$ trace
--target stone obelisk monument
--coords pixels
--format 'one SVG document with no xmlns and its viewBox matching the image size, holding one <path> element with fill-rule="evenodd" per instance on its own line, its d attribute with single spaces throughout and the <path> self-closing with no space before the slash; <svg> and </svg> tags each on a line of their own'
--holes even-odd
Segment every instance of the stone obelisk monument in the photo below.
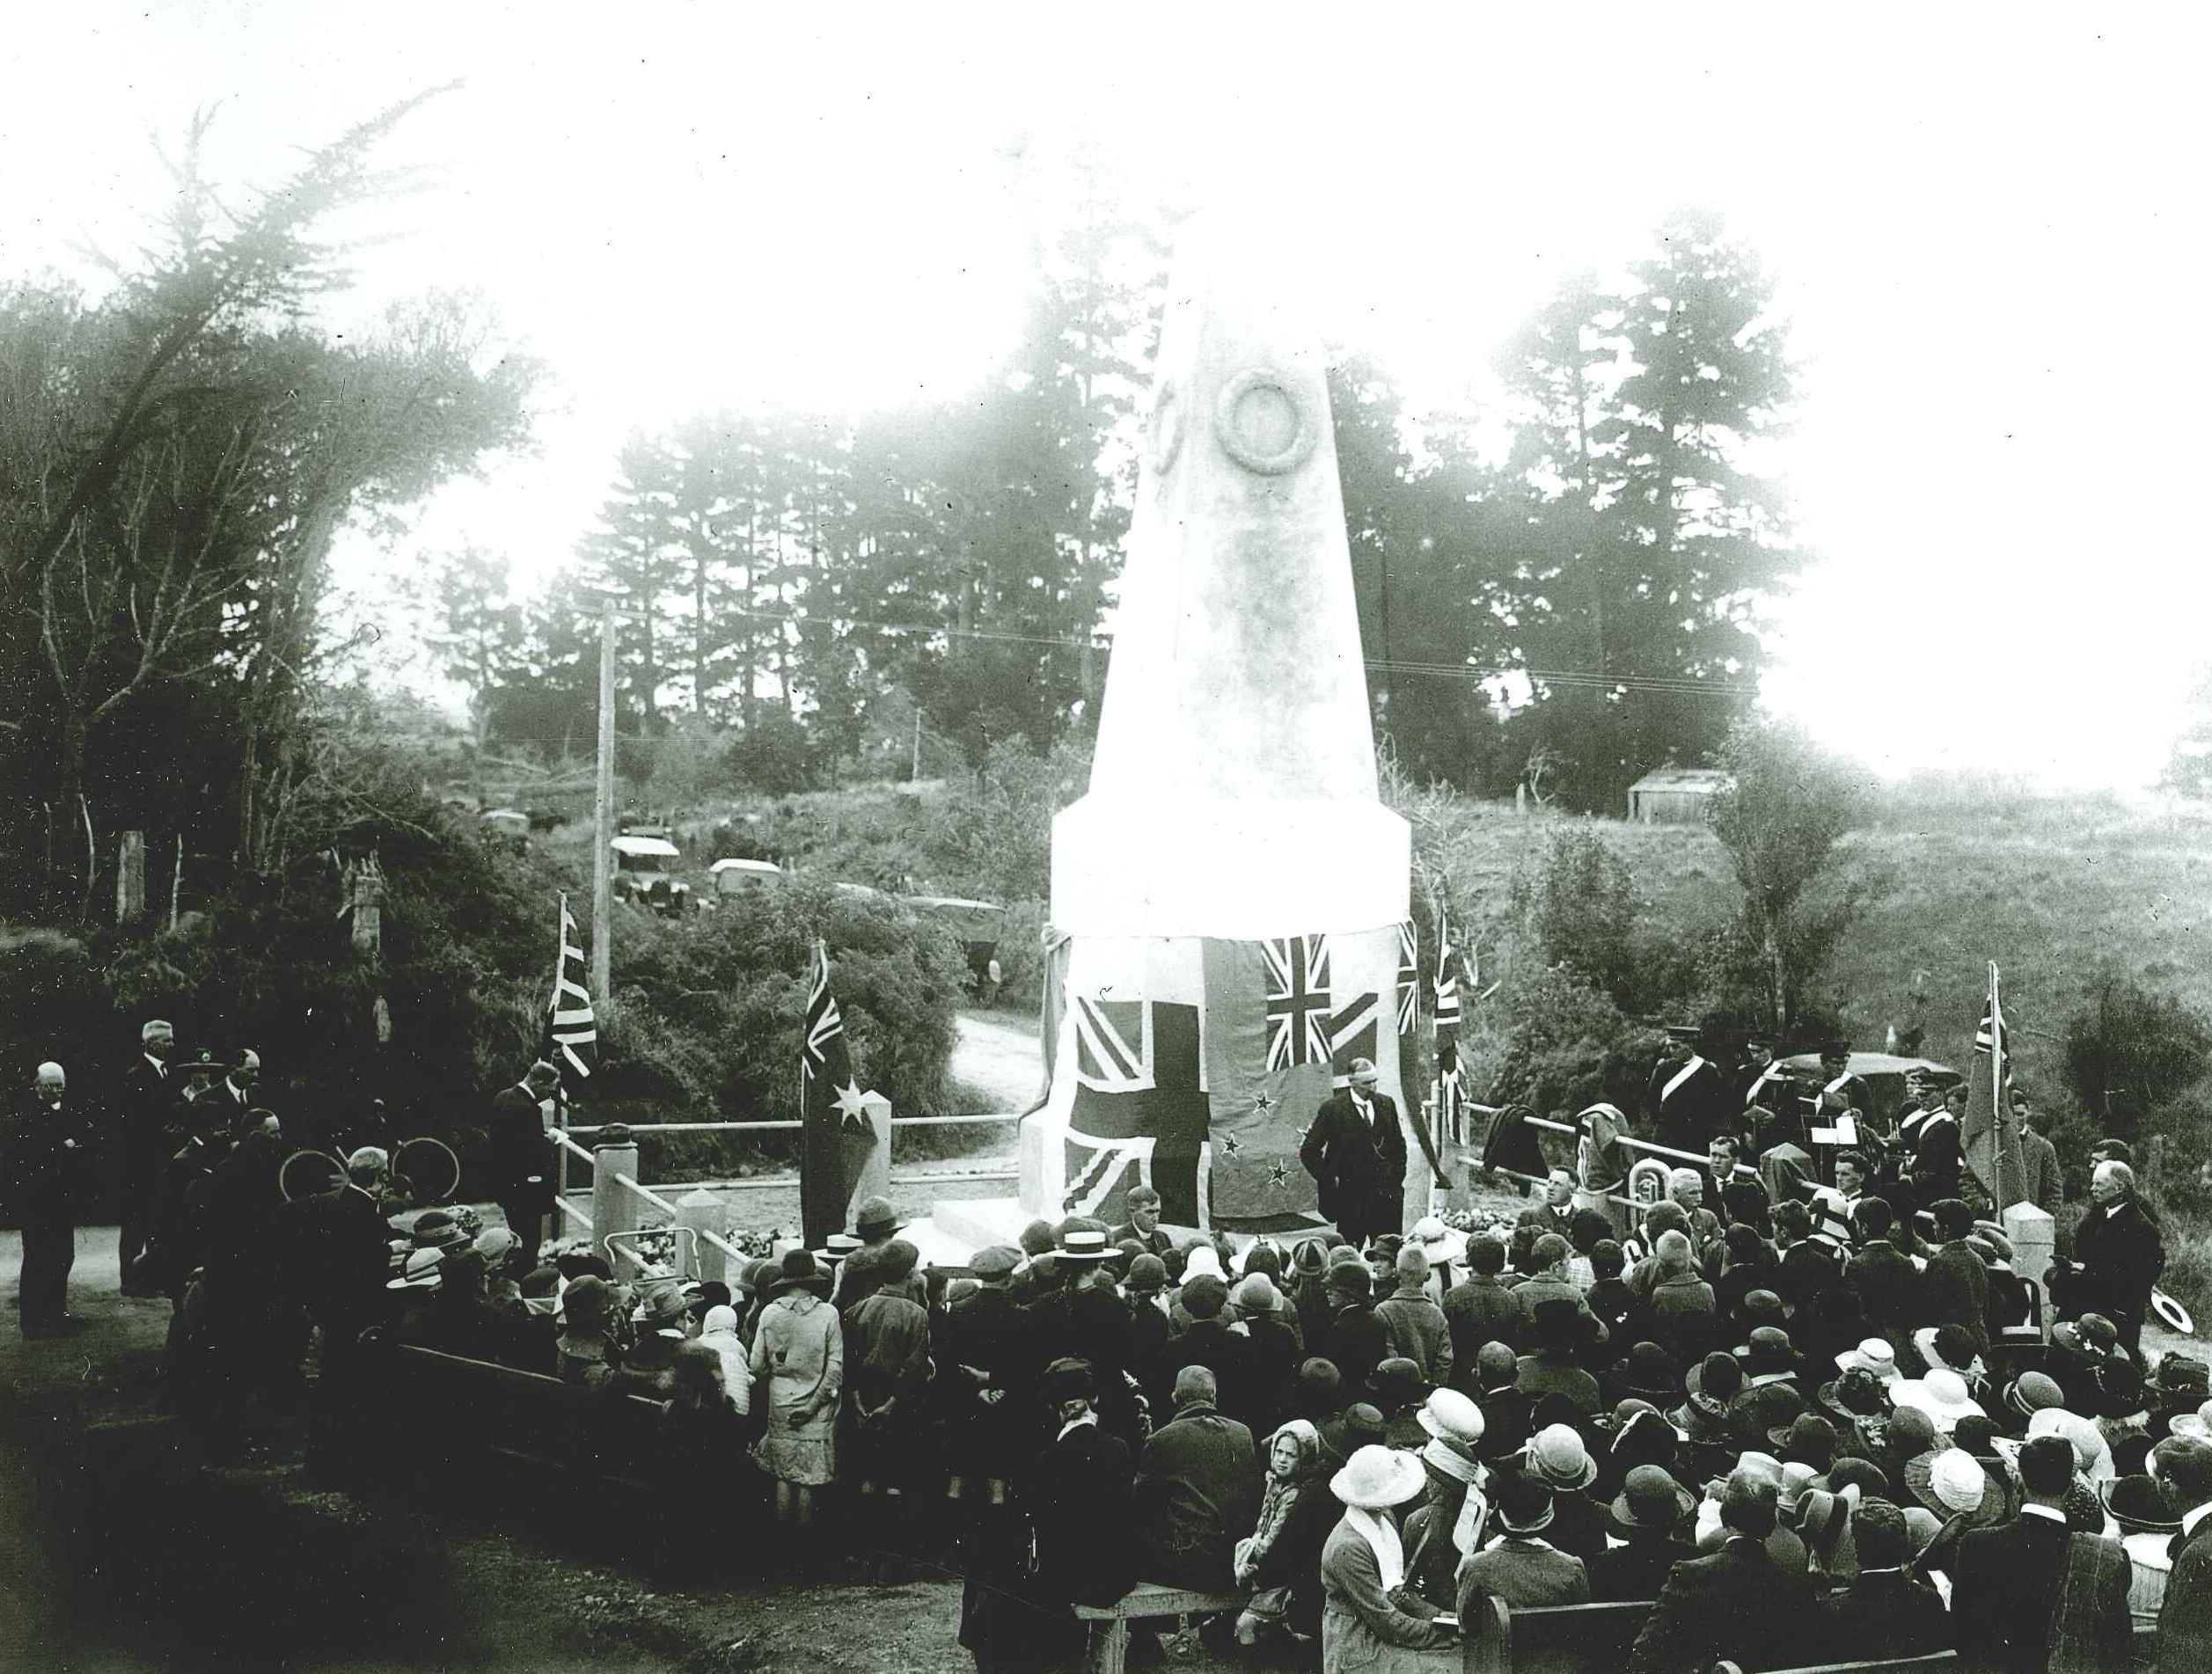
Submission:
<svg viewBox="0 0 2212 1674">
<path fill-rule="evenodd" d="M 1050 1097 L 1024 1129 L 1022 1202 L 1029 1214 L 1118 1216 L 1125 1190 L 1141 1180 L 1160 1189 L 1170 1224 L 1285 1229 L 1315 1220 L 1315 1191 L 1295 1153 L 1315 1111 L 1355 1057 L 1371 1058 L 1404 1118 L 1399 1048 L 1415 980 L 1408 917 L 1410 839 L 1405 821 L 1381 805 L 1322 356 L 1318 340 L 1280 299 L 1299 258 L 1267 230 L 1198 220 L 1180 240 L 1140 461 L 1139 479 L 1090 788 L 1054 822 L 1051 919 L 1062 942 L 1048 1003 L 1058 1006 Z M 1409 1204 L 1425 1199 L 1428 1175 L 1409 1122 Z"/>
</svg>

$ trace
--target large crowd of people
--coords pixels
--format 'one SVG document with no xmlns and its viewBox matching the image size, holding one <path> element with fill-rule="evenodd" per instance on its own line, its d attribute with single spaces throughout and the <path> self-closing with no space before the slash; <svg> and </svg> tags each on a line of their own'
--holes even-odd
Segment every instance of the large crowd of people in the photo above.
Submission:
<svg viewBox="0 0 2212 1674">
<path fill-rule="evenodd" d="M 278 1125 L 253 1102 L 254 1061 L 181 1075 L 165 1026 L 149 1025 L 132 1107 L 126 1286 L 172 1298 L 168 1396 L 223 1436 L 302 1399 L 302 1366 L 313 1368 L 315 1433 L 340 1462 L 363 1356 L 406 1343 L 663 1404 L 666 1446 L 703 1480 L 759 1499 L 760 1552 L 800 1565 L 896 1553 L 961 1575 L 961 1637 L 982 1672 L 1054 1666 L 1080 1656 L 1080 1605 L 1108 1605 L 1143 1582 L 1212 1595 L 1196 1630 L 1227 1656 L 1334 1670 L 1428 1668 L 1487 1607 L 1650 1600 L 1629 1664 L 1635 1674 L 1702 1674 L 1721 1657 L 1757 1670 L 1957 1648 L 1976 1669 L 2122 1668 L 2136 1626 L 2155 1626 L 2164 1667 L 2212 1668 L 2212 1391 L 2204 1361 L 2139 1343 L 2159 1256 L 2122 1146 L 2098 1162 L 2068 1318 L 2043 1343 L 2004 1234 L 1959 1195 L 1928 1196 L 1906 1215 L 1876 1190 L 1879 1165 L 1849 1151 L 1805 1179 L 1744 1166 L 1740 1134 L 1718 1131 L 1635 1217 L 1558 1170 L 1515 1217 L 1469 1234 L 1427 1217 L 1406 1231 L 1230 1239 L 1163 1228 L 1156 1194 L 1132 1189 L 1122 1222 L 1041 1219 L 954 1271 L 925 1264 L 886 1200 L 862 1202 L 852 1233 L 747 1262 L 711 1284 L 612 1267 L 604 1254 L 546 1246 L 538 1070 L 496 1102 L 511 1225 L 436 1208 L 395 1225 L 386 1151 L 357 1146 L 331 1189 L 284 1201 Z M 61 1067 L 47 1065 L 16 1115 L 5 1165 L 18 1213 L 77 1147 Z M 25 1328 L 65 1329 L 57 1241 L 25 1225 Z M 1373 1118 L 1356 1098 L 1337 1113 L 1333 1145 Z"/>
</svg>

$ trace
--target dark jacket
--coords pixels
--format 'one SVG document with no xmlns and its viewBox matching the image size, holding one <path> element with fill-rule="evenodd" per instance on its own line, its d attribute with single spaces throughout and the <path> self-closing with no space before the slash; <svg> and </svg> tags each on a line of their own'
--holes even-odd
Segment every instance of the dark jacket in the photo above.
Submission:
<svg viewBox="0 0 2212 1674">
<path fill-rule="evenodd" d="M 73 1217 L 89 1155 L 89 1133 L 72 1104 L 65 1098 L 58 1113 L 31 1091 L 19 1095 L 5 1131 L 0 1134 L 0 1208 L 13 1224 L 62 1223 Z"/>
<path fill-rule="evenodd" d="M 1716 1661 L 1726 1657 L 1749 1670 L 1788 1667 L 1804 1658 L 1803 1630 L 1814 1597 L 1804 1574 L 1789 1574 L 1758 1541 L 1733 1535 L 1717 1552 L 1674 1564 L 1630 1651 L 1629 1674 L 1702 1674 Z"/>
<path fill-rule="evenodd" d="M 2172 1566 L 2157 1624 L 2160 1666 L 2176 1669 L 2212 1669 L 2212 1517 L 2200 1522 L 2190 1537 L 2176 1534 L 2167 1546 Z"/>
<path fill-rule="evenodd" d="M 1847 1282 L 1857 1291 L 1867 1317 L 1878 1328 L 1907 1333 L 1923 1324 L 1922 1276 L 1908 1256 L 1885 1239 L 1864 1245 L 1854 1255 L 1846 1274 Z"/>
<path fill-rule="evenodd" d="M 1916 1656 L 1947 1648 L 1952 1638 L 1950 1618 L 1940 1596 L 1932 1586 L 1903 1568 L 1863 1572 L 1848 1590 L 1822 1600 L 1817 1633 L 1820 1645 L 1832 1648 L 1835 1659 L 1870 1660 Z"/>
<path fill-rule="evenodd" d="M 1981 1349 L 1986 1353 L 1990 1346 L 1988 1270 L 1981 1257 L 1962 1239 L 1944 1245 L 1929 1260 L 1923 1276 L 1920 1325 L 1957 1323 L 1973 1333 Z"/>
<path fill-rule="evenodd" d="M 1245 1383 L 1242 1411 L 1237 1414 L 1258 1435 L 1266 1435 L 1293 1414 L 1291 1406 L 1297 1369 L 1300 1362 L 1300 1345 L 1292 1327 L 1278 1319 L 1254 1316 L 1243 1323 L 1249 1335 L 1244 1356 Z"/>
<path fill-rule="evenodd" d="M 1696 1557 L 1695 1549 L 1664 1534 L 1656 1537 L 1644 1532 L 1622 1546 L 1609 1547 L 1588 1561 L 1592 1601 L 1600 1603 L 1656 1600 L 1669 1573 L 1675 1563 Z"/>
<path fill-rule="evenodd" d="M 1208 1403 L 1189 1403 L 1145 1444 L 1132 1492 L 1141 1546 L 1139 1562 L 1141 1580 L 1220 1591 L 1231 1587 L 1234 1544 L 1252 1531 L 1258 1515 L 1260 1480 L 1253 1436 L 1247 1426 L 1222 1415 Z"/>
<path fill-rule="evenodd" d="M 1138 1579 L 1130 1453 L 1125 1443 L 1094 1424 L 1083 1424 L 1053 1441 L 1039 1456 L 1021 1485 L 1020 1495 L 1029 1513 L 1036 1540 L 1036 1583 L 1041 1597 L 1058 1601 L 1104 1605 L 1124 1594 Z"/>
<path fill-rule="evenodd" d="M 1461 1388 L 1472 1391 L 1477 1351 L 1492 1340 L 1518 1347 L 1524 1319 L 1518 1297 L 1492 1275 L 1471 1276 L 1454 1285 L 1445 1294 L 1442 1307 L 1452 1340 L 1454 1363 Z"/>
<path fill-rule="evenodd" d="M 1915 1129 L 1912 1175 L 1914 1196 L 1923 1207 L 1960 1194 L 1963 1174 L 1963 1157 L 1959 1121 L 1945 1113 L 1936 1113 L 1923 1119 Z"/>
<path fill-rule="evenodd" d="M 1842 1269 L 1831 1251 L 1820 1243 L 1806 1239 L 1791 1246 L 1783 1254 L 1774 1276 L 1776 1290 L 1793 1310 L 1805 1310 L 1817 1292 L 1842 1283 Z"/>
<path fill-rule="evenodd" d="M 1249 1343 L 1245 1336 L 1234 1333 L 1219 1319 L 1195 1321 L 1180 1334 L 1171 1334 L 1168 1345 L 1168 1360 L 1172 1366 L 1166 1381 L 1171 1385 L 1175 1376 L 1185 1366 L 1204 1366 L 1215 1375 L 1219 1410 L 1249 1425 Z M 1155 1419 L 1165 1419 L 1163 1411 Z"/>
<path fill-rule="evenodd" d="M 116 1110 L 126 1188 L 135 1194 L 150 1191 L 157 1184 L 165 1162 L 179 1141 L 174 1131 L 181 1119 L 183 1077 L 172 1069 L 164 1074 L 143 1052 L 122 1077 L 117 1087 Z"/>
<path fill-rule="evenodd" d="M 1397 1203 L 1403 1187 L 1406 1162 L 1405 1141 L 1395 1101 L 1378 1091 L 1370 1097 L 1376 1118 L 1372 1124 L 1362 1119 L 1348 1089 L 1336 1093 L 1321 1106 L 1300 1148 L 1300 1161 L 1317 1184 L 1319 1210 L 1327 1219 L 1338 1220 Z"/>
<path fill-rule="evenodd" d="M 1462 1568 L 1457 1606 L 1464 1619 L 1477 1597 L 1496 1597 L 1512 1609 L 1557 1607 L 1590 1602 L 1590 1585 L 1584 1560 L 1560 1550 L 1544 1537 L 1527 1541 L 1509 1537 L 1469 1556 Z"/>
<path fill-rule="evenodd" d="M 1959 1539 L 1953 1570 L 1952 1627 L 1966 1668 L 2001 1674 L 2043 1674 L 2049 1661 L 2060 1596 L 2073 1539 L 2102 1541 L 2103 1536 L 2074 1536 L 2062 1522 L 2027 1513 L 2009 1524 L 1967 1532 Z M 2122 1552 L 2098 1597 L 2069 1603 L 2092 1622 L 2104 1667 L 2116 1671 L 2126 1667 L 2133 1631 L 2128 1600 L 2130 1566 Z"/>
<path fill-rule="evenodd" d="M 1388 1356 L 1387 1333 L 1370 1308 L 1355 1305 L 1338 1309 L 1329 1319 L 1314 1352 L 1331 1361 L 1338 1369 L 1347 1401 L 1365 1398 L 1351 1392 L 1364 1392 L 1377 1365 Z"/>
<path fill-rule="evenodd" d="M 2130 1197 L 2110 1214 L 2092 1205 L 2073 1233 L 2072 1254 L 2084 1267 L 2081 1287 L 2085 1305 L 2139 1325 L 2149 1307 L 2150 1293 L 2164 1269 L 2165 1256 L 2159 1233 L 2136 1201 Z"/>
<path fill-rule="evenodd" d="M 496 1201 L 531 1212 L 549 1213 L 554 1198 L 556 1169 L 551 1143 L 546 1136 L 540 1107 L 525 1087 L 517 1085 L 505 1088 L 493 1098 L 487 1123 L 487 1136 L 493 1165 Z"/>
</svg>

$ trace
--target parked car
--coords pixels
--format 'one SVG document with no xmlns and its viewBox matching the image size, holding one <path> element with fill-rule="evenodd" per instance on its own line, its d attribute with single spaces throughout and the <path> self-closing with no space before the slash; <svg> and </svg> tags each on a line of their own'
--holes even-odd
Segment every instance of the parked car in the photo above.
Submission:
<svg viewBox="0 0 2212 1674">
<path fill-rule="evenodd" d="M 615 867 L 612 886 L 615 899 L 630 902 L 666 917 L 679 917 L 691 903 L 691 885 L 673 876 L 669 865 L 681 859 L 681 852 L 663 836 L 627 832 L 612 840 Z"/>
<path fill-rule="evenodd" d="M 710 868 L 714 881 L 714 892 L 717 896 L 726 898 L 745 895 L 759 889 L 774 888 L 780 884 L 784 874 L 776 863 L 746 859 L 726 858 L 715 860 Z"/>
</svg>

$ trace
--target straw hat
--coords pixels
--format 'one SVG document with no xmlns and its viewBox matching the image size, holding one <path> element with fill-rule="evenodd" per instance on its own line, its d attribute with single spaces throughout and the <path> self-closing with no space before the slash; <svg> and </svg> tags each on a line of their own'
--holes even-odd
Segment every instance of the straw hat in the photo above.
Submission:
<svg viewBox="0 0 2212 1674">
<path fill-rule="evenodd" d="M 1872 1372 L 1886 1384 L 1893 1384 L 1901 1378 L 1894 1349 L 1886 1339 L 1868 1337 L 1853 1349 L 1836 1355 L 1834 1359 L 1839 1371 L 1848 1372 L 1855 1368 L 1864 1368 Z"/>
<path fill-rule="evenodd" d="M 1447 1227 L 1440 1218 L 1432 1216 L 1417 1219 L 1409 1236 L 1410 1242 L 1419 1246 L 1432 1263 L 1445 1262 L 1456 1263 L 1463 1260 L 1467 1246 L 1467 1236 Z"/>
<path fill-rule="evenodd" d="M 1402 1504 L 1425 1491 L 1427 1482 L 1426 1473 L 1414 1456 L 1373 1444 L 1358 1447 L 1345 1465 L 1330 1479 L 1330 1490 L 1341 1502 L 1358 1509 L 1380 1510 Z"/>
<path fill-rule="evenodd" d="M 832 1265 L 844 1261 L 865 1247 L 864 1241 L 855 1236 L 839 1232 L 830 1233 L 820 1251 L 811 1252 L 822 1262 Z"/>
<path fill-rule="evenodd" d="M 1072 1217 L 1062 1221 L 1056 1232 L 1055 1259 L 1064 1263 L 1095 1264 L 1116 1259 L 1118 1254 L 1111 1240 L 1109 1229 L 1102 1223 L 1088 1217 Z M 1195 1257 L 1186 1270 L 1186 1281 L 1196 1266 Z M 1222 1277 L 1217 1260 L 1212 1269 L 1215 1276 Z"/>
<path fill-rule="evenodd" d="M 442 1281 L 442 1268 L 446 1259 L 446 1249 L 436 1246 L 428 1246 L 414 1249 L 408 1255 L 401 1276 L 387 1282 L 387 1289 L 394 1291 L 415 1289 L 435 1289 Z"/>
</svg>

